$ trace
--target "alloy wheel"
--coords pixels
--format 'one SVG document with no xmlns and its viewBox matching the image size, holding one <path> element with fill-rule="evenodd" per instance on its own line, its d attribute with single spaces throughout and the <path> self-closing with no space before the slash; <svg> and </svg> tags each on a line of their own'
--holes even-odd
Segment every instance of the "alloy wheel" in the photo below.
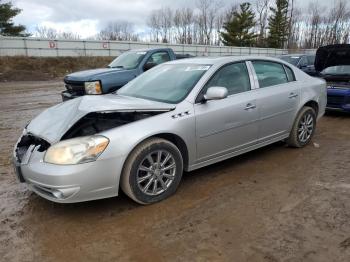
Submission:
<svg viewBox="0 0 350 262">
<path fill-rule="evenodd" d="M 165 150 L 158 150 L 150 153 L 142 160 L 138 168 L 137 173 L 137 184 L 140 190 L 144 193 L 151 196 L 159 195 L 167 190 L 174 180 L 176 172 L 176 163 L 173 155 L 169 152 Z"/>
<path fill-rule="evenodd" d="M 314 121 L 313 117 L 311 113 L 308 113 L 304 114 L 299 123 L 298 130 L 298 138 L 301 143 L 305 143 L 311 138 L 314 128 Z"/>
</svg>

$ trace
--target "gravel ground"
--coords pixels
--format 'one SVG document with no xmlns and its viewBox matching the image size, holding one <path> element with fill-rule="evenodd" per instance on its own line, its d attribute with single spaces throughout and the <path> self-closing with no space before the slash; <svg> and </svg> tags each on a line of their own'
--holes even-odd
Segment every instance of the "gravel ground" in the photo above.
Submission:
<svg viewBox="0 0 350 262">
<path fill-rule="evenodd" d="M 56 204 L 45 200 L 28 191 L 24 185 L 17 182 L 11 165 L 11 154 L 12 148 L 27 121 L 44 109 L 60 101 L 59 91 L 63 88 L 61 82 L 10 82 L 0 84 L 0 149 L 0 260 L 7 261 L 191 261 L 313 261 L 321 262 L 338 261 L 350 261 L 350 115 L 339 113 L 329 113 L 319 121 L 313 143 L 302 149 L 293 149 L 279 143 L 184 175 L 182 183 L 176 194 L 168 200 L 149 206 L 139 206 L 123 195 L 115 198 L 76 204 Z"/>
</svg>

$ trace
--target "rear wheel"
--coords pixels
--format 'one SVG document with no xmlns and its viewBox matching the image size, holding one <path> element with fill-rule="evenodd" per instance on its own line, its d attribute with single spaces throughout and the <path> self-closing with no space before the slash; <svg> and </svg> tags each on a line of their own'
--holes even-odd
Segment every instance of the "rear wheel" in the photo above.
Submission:
<svg viewBox="0 0 350 262">
<path fill-rule="evenodd" d="M 124 167 L 121 179 L 121 186 L 123 191 L 132 199 L 141 204 L 151 204 L 162 200 L 172 195 L 176 190 L 181 180 L 183 169 L 183 160 L 179 149 L 172 143 L 166 140 L 158 138 L 152 138 L 142 143 L 135 148 L 129 156 Z"/>
<path fill-rule="evenodd" d="M 303 147 L 308 144 L 311 140 L 314 134 L 316 126 L 316 114 L 314 109 L 310 107 L 306 106 L 301 109 L 301 110 L 296 118 L 294 123 L 289 137 L 287 140 L 287 144 L 290 146 L 295 147 L 299 147 L 297 148 Z"/>
</svg>

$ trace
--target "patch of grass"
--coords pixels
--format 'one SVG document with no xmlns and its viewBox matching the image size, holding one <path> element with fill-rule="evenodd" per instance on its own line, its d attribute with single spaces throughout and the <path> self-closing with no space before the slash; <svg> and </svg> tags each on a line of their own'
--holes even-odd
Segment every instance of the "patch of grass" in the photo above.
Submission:
<svg viewBox="0 0 350 262">
<path fill-rule="evenodd" d="M 97 68 L 106 67 L 115 57 L 31 57 L 17 56 L 15 57 L 0 57 L 0 81 L 39 81 L 50 80 L 63 77 L 67 74 L 78 71 Z"/>
</svg>

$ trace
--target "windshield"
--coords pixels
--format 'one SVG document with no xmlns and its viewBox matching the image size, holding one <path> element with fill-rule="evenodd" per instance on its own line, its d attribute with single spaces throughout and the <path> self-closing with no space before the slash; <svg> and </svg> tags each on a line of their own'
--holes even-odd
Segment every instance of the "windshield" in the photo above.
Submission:
<svg viewBox="0 0 350 262">
<path fill-rule="evenodd" d="M 146 54 L 146 52 L 127 52 L 122 54 L 110 63 L 108 67 L 113 68 L 121 68 L 130 70 L 131 69 L 135 69 L 139 64 L 142 60 Z"/>
<path fill-rule="evenodd" d="M 338 66 L 332 66 L 325 69 L 321 72 L 322 74 L 339 75 L 350 75 L 350 65 L 342 65 Z"/>
<path fill-rule="evenodd" d="M 300 59 L 300 57 L 298 56 L 282 56 L 279 58 L 291 64 L 296 66 L 298 63 Z"/>
<path fill-rule="evenodd" d="M 127 84 L 116 92 L 119 95 L 131 96 L 151 100 L 174 104 L 183 100 L 189 93 L 202 76 L 210 67 L 210 65 L 186 64 L 162 64 L 146 72 Z"/>
</svg>

